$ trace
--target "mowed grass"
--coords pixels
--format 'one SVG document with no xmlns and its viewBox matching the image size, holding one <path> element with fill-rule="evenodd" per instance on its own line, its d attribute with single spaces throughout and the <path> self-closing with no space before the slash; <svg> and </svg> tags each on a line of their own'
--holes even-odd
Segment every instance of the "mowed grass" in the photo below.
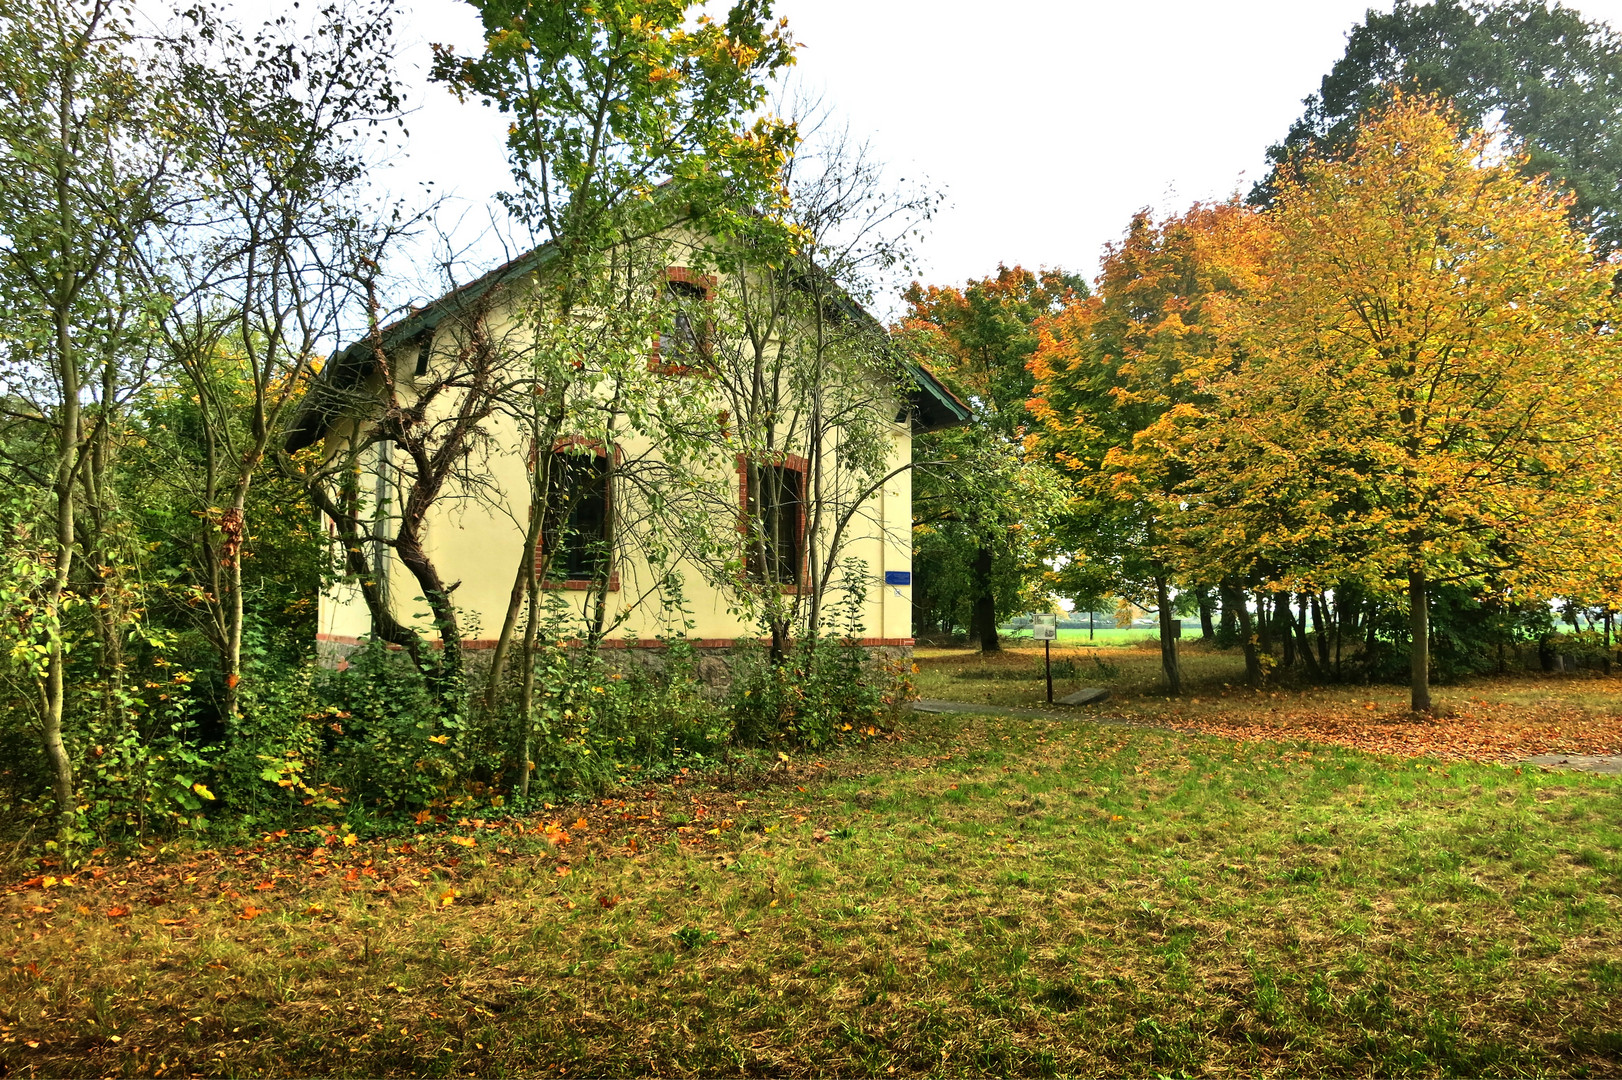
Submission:
<svg viewBox="0 0 1622 1080">
<path fill-rule="evenodd" d="M 5 973 L 0 988 L 0 1068 L 11 1075 L 982 1075 L 1616 1074 L 1621 1068 L 1622 784 L 1604 777 L 1382 758 L 1308 743 L 1238 743 L 1207 736 L 1066 722 L 914 716 L 897 735 L 817 761 L 793 761 L 761 788 L 667 788 L 598 807 L 564 845 L 468 827 L 412 840 L 413 870 L 397 840 L 333 846 L 314 874 L 300 849 L 270 844 L 201 861 L 239 867 L 241 895 L 198 896 L 197 853 L 175 850 L 106 874 L 167 874 L 158 903 L 109 919 L 88 888 L 78 910 L 59 887 L 50 913 L 39 889 L 5 896 Z M 376 874 L 372 888 L 345 882 L 344 865 Z"/>
<path fill-rule="evenodd" d="M 920 647 L 914 650 L 920 669 L 917 682 L 922 697 L 987 704 L 1032 705 L 1045 702 L 1044 651 L 1042 644 L 1023 639 L 1005 640 L 1002 652 L 987 657 L 970 647 Z M 1084 686 L 1106 686 L 1118 701 L 1148 696 L 1160 700 L 1164 695 L 1158 639 L 1140 630 L 1110 631 L 1120 637 L 1098 644 L 1061 640 L 1047 649 L 1053 666 L 1056 697 Z M 1185 641 L 1180 648 L 1185 685 L 1193 690 L 1243 682 L 1243 666 L 1238 654 L 1213 650 Z"/>
</svg>

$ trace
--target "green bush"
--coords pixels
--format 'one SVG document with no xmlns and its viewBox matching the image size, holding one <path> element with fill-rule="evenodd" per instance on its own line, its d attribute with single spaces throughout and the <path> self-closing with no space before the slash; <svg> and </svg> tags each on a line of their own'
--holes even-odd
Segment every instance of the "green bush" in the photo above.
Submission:
<svg viewBox="0 0 1622 1080">
<path fill-rule="evenodd" d="M 742 647 L 735 655 L 732 686 L 728 706 L 733 718 L 735 740 L 744 746 L 783 742 L 817 748 L 825 745 L 847 724 L 853 727 L 879 719 L 886 709 L 885 688 L 868 670 L 868 650 L 831 639 L 811 640 L 797 644 L 780 663 L 773 664 L 765 649 Z"/>
</svg>

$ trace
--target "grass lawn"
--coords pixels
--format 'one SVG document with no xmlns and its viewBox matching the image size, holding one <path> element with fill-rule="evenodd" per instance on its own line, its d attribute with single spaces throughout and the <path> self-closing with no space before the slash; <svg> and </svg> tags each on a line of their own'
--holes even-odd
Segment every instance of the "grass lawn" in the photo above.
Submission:
<svg viewBox="0 0 1622 1080">
<path fill-rule="evenodd" d="M 1390 754 L 1511 763 L 1542 753 L 1622 754 L 1622 679 L 1583 673 L 1549 676 L 1521 673 L 1432 688 L 1437 708 L 1434 718 L 1416 718 L 1408 712 L 1408 689 L 1397 685 L 1273 686 L 1258 692 L 1244 689 L 1242 660 L 1236 652 L 1219 652 L 1188 641 L 1181 646 L 1185 696 L 1175 700 L 1165 698 L 1158 643 L 1148 641 L 1134 648 L 1079 648 L 1067 645 L 1052 649 L 1056 698 L 1084 686 L 1103 686 L 1112 692 L 1107 704 L 1087 707 L 1084 715 L 1248 739 L 1304 739 Z M 1041 647 L 1025 642 L 986 659 L 969 649 L 918 649 L 922 697 L 985 704 L 1042 706 L 1045 702 Z"/>
<path fill-rule="evenodd" d="M 3 896 L 0 1071 L 6 1075 L 445 1074 L 875 1075 L 1526 1074 L 1615 1075 L 1621 1068 L 1622 782 L 1470 762 L 1385 758 L 1337 746 L 1057 721 L 916 715 L 899 731 L 726 786 L 699 777 L 519 823 L 472 822 L 387 840 L 298 835 L 214 851 L 148 850 L 75 874 L 73 885 L 13 884 Z M 1271 715 L 1267 699 L 1233 698 L 1227 712 Z"/>
</svg>

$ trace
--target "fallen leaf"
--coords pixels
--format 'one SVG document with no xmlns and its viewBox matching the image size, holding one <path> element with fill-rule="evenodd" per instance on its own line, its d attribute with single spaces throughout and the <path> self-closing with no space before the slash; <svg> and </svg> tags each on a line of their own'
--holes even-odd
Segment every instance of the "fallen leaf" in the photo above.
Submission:
<svg viewBox="0 0 1622 1080">
<path fill-rule="evenodd" d="M 470 848 L 476 846 L 476 840 L 470 837 L 452 836 L 448 838 L 451 843 Z"/>
<path fill-rule="evenodd" d="M 130 913 L 130 907 L 123 905 L 115 905 L 107 909 L 106 916 L 110 918 L 120 918 L 126 916 Z"/>
<path fill-rule="evenodd" d="M 256 907 L 250 904 L 245 906 L 238 915 L 238 918 L 245 921 L 252 920 L 265 913 L 268 909 Z"/>
</svg>

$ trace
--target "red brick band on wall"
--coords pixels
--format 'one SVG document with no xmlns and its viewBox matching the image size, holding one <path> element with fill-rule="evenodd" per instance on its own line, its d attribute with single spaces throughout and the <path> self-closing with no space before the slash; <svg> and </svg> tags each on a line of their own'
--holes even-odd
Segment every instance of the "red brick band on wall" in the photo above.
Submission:
<svg viewBox="0 0 1622 1080">
<path fill-rule="evenodd" d="M 741 644 L 770 645 L 770 638 L 744 639 L 717 638 L 699 639 L 687 642 L 694 648 L 713 649 L 733 648 Z M 601 649 L 622 649 L 627 648 L 650 649 L 668 648 L 670 642 L 659 639 L 641 639 L 631 642 L 620 639 L 607 639 L 599 644 Z M 887 638 L 871 637 L 854 640 L 854 644 L 863 647 L 915 647 L 915 638 Z M 315 636 L 318 642 L 358 646 L 364 644 L 364 639 L 353 636 L 320 633 Z M 496 645 L 496 639 L 466 639 L 461 643 L 464 651 L 493 650 Z M 432 648 L 440 648 L 443 644 L 435 639 L 427 643 Z M 578 646 L 582 643 L 577 639 L 567 642 L 571 646 Z M 391 650 L 400 646 L 390 645 Z"/>
</svg>

